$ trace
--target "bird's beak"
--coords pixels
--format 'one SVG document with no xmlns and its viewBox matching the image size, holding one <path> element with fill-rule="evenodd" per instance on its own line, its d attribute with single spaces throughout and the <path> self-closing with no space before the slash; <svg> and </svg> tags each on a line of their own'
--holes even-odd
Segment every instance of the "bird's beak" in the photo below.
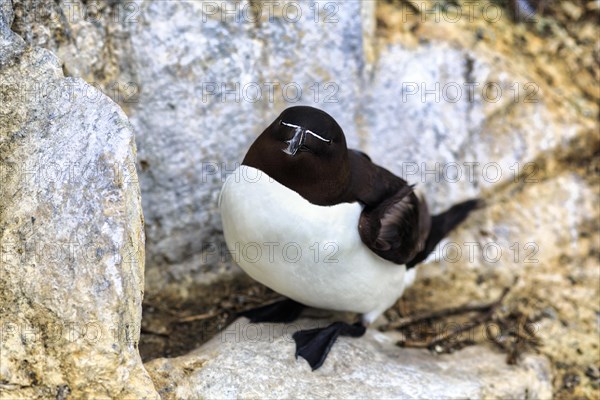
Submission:
<svg viewBox="0 0 600 400">
<path fill-rule="evenodd" d="M 295 130 L 293 138 L 285 142 L 289 146 L 283 150 L 283 152 L 294 157 L 298 151 L 305 141 L 306 137 L 306 130 L 298 126 Z"/>
</svg>

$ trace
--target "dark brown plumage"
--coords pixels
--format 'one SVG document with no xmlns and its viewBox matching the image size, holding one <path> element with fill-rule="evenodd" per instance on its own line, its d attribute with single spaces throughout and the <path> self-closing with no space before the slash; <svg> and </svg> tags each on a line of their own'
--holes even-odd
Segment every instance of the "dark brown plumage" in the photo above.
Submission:
<svg viewBox="0 0 600 400">
<path fill-rule="evenodd" d="M 425 259 L 439 241 L 451 230 L 466 218 L 470 211 L 478 205 L 476 201 L 461 203 L 445 213 L 431 218 L 425 199 L 419 198 L 406 181 L 374 163 L 365 153 L 347 148 L 344 133 L 335 120 L 325 112 L 311 107 L 298 106 L 286 109 L 253 143 L 242 164 L 261 170 L 283 185 L 295 191 L 315 205 L 330 206 L 346 202 L 359 202 L 365 206 L 360 217 L 358 229 L 362 241 L 372 251 L 387 260 L 410 267 Z"/>
</svg>

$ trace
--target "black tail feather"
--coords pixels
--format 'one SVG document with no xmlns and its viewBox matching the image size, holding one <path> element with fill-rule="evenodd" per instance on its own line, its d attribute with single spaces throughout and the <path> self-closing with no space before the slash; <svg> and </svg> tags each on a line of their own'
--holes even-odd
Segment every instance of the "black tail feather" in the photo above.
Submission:
<svg viewBox="0 0 600 400">
<path fill-rule="evenodd" d="M 425 248 L 406 264 L 407 268 L 411 268 L 426 259 L 440 241 L 451 231 L 466 219 L 472 211 L 483 206 L 484 202 L 480 199 L 473 199 L 455 205 L 441 214 L 436 215 L 431 218 L 431 227 L 429 235 L 426 241 Z"/>
</svg>

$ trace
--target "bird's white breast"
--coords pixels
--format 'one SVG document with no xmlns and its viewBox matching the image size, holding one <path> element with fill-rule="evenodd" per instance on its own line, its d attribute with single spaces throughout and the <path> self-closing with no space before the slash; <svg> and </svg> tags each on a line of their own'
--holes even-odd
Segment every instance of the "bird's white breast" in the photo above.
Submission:
<svg viewBox="0 0 600 400">
<path fill-rule="evenodd" d="M 247 166 L 240 166 L 226 181 L 221 192 L 220 203 L 225 240 L 234 259 L 251 277 L 283 295 L 309 306 L 328 309 L 364 313 L 368 323 L 392 305 L 402 294 L 407 276 L 405 266 L 397 265 L 383 259 L 372 252 L 362 243 L 358 231 L 358 222 L 362 207 L 357 203 L 345 203 L 333 206 L 317 206 L 307 201 L 297 193 L 274 180 L 261 171 Z"/>
</svg>

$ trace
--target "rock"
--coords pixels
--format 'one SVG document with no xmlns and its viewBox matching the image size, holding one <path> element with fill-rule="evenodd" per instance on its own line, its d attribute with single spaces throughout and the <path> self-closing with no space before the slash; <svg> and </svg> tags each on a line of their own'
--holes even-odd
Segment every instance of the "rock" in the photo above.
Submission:
<svg viewBox="0 0 600 400">
<path fill-rule="evenodd" d="M 154 399 L 159 398 L 142 364 L 138 351 L 142 296 L 144 288 L 144 235 L 140 193 L 135 166 L 135 147 L 133 133 L 126 117 L 119 107 L 99 91 L 80 79 L 64 78 L 59 61 L 52 52 L 39 48 L 24 48 L 24 42 L 16 35 L 3 36 L 0 52 L 0 96 L 2 103 L 0 118 L 0 270 L 0 398 L 119 398 Z M 5 29 L 6 15 L 3 5 L 0 29 Z"/>
<path fill-rule="evenodd" d="M 370 155 L 392 171 L 419 185 L 426 194 L 433 211 L 441 211 L 452 204 L 470 197 L 480 196 L 484 190 L 514 179 L 517 168 L 532 161 L 547 148 L 548 143 L 562 143 L 574 138 L 578 128 L 574 113 L 569 114 L 569 124 L 547 104 L 545 94 L 537 93 L 535 102 L 526 102 L 510 91 L 511 84 L 523 88 L 528 79 L 481 51 L 469 51 L 439 42 L 411 49 L 400 43 L 387 47 L 380 55 L 365 103 L 366 124 L 370 133 L 365 147 Z M 503 122 L 495 120 L 494 114 L 505 115 Z M 544 121 L 544 129 L 540 129 L 540 121 Z M 535 121 L 526 115 L 536 115 Z"/>
<path fill-rule="evenodd" d="M 250 2 L 212 4 L 141 1 L 138 23 L 128 28 L 132 43 L 132 56 L 141 91 L 139 102 L 131 108 L 131 121 L 136 128 L 148 241 L 147 291 L 150 302 L 196 302 L 198 291 L 206 294 L 202 302 L 210 303 L 210 284 L 238 276 L 240 271 L 227 254 L 216 203 L 222 180 L 242 159 L 249 144 L 284 107 L 296 104 L 316 105 L 331 113 L 343 125 L 349 144 L 367 151 L 378 163 L 416 183 L 427 194 L 432 210 L 437 211 L 466 198 L 484 195 L 497 186 L 509 183 L 542 153 L 567 146 L 581 130 L 592 128 L 593 123 L 579 114 L 585 105 L 562 101 L 562 96 L 575 97 L 568 87 L 559 95 L 544 74 L 530 67 L 530 59 L 514 55 L 513 47 L 494 24 L 453 24 L 431 23 L 409 35 L 389 38 L 380 34 L 381 20 L 401 13 L 390 6 L 336 2 L 327 3 L 281 2 L 271 8 Z M 476 41 L 471 25 L 481 26 L 493 39 Z M 405 28 L 400 20 L 388 27 L 391 33 Z M 274 86 L 271 100 L 267 82 Z"/>
<path fill-rule="evenodd" d="M 248 324 L 244 318 L 236 321 L 213 339 L 191 353 L 181 357 L 170 359 L 157 359 L 145 364 L 163 399 L 200 398 L 317 398 L 386 398 L 443 399 L 454 398 L 525 398 L 548 399 L 552 397 L 552 380 L 549 362 L 544 357 L 529 355 L 517 367 L 505 364 L 505 356 L 482 346 L 467 348 L 451 355 L 435 355 L 426 350 L 404 349 L 395 346 L 396 339 L 391 335 L 368 329 L 366 336 L 358 339 L 342 338 L 337 341 L 323 366 L 313 373 L 306 360 L 294 358 L 295 345 L 291 336 L 296 329 L 327 325 L 329 321 L 301 320 L 291 324 Z"/>
<path fill-rule="evenodd" d="M 140 3 L 140 23 L 130 27 L 134 61 L 142 90 L 139 102 L 131 109 L 131 120 L 136 129 L 140 163 L 142 167 L 141 179 L 148 240 L 147 292 L 150 298 L 166 298 L 174 302 L 193 301 L 193 295 L 216 279 L 224 280 L 241 271 L 226 255 L 217 203 L 217 197 L 225 175 L 234 170 L 250 143 L 287 104 L 321 104 L 343 122 L 352 143 L 358 143 L 354 119 L 360 99 L 361 77 L 365 64 L 362 45 L 362 26 L 359 3 L 330 3 L 330 12 L 316 8 L 324 5 L 305 2 L 278 2 L 270 5 L 253 2 L 224 2 L 216 3 L 144 1 Z M 302 44 L 288 47 L 289 40 Z M 333 62 L 322 62 L 329 57 Z"/>
<path fill-rule="evenodd" d="M 20 54 L 21 54 L 25 46 L 25 44 L 22 39 L 10 29 L 14 19 L 14 12 L 9 2 L 2 2 L 0 6 L 0 68 L 2 68 Z"/>
<path fill-rule="evenodd" d="M 258 25 L 257 38 L 261 43 L 264 62 L 259 65 L 259 82 L 278 82 L 280 87 L 275 90 L 274 101 L 262 101 L 268 112 L 263 113 L 263 126 L 275 118 L 280 111 L 292 105 L 305 104 L 326 109 L 344 129 L 350 147 L 361 146 L 361 138 L 358 134 L 358 120 L 364 99 L 363 92 L 367 83 L 364 78 L 370 67 L 368 56 L 371 44 L 367 39 L 375 27 L 369 23 L 374 17 L 374 6 L 357 2 L 346 2 L 338 1 L 322 3 L 283 1 L 276 3 L 270 13 L 266 3 L 260 11 L 260 21 Z M 249 137 L 253 140 L 262 130 L 258 130 Z"/>
<path fill-rule="evenodd" d="M 139 93 L 139 86 L 132 67 L 130 55 L 132 51 L 126 26 L 138 23 L 139 9 L 137 3 L 113 1 L 99 2 L 89 2 L 77 0 L 62 1 L 46 0 L 12 0 L 15 17 L 12 28 L 31 47 L 42 47 L 51 51 L 59 57 L 64 72 L 67 76 L 81 78 L 100 90 L 116 102 L 126 111 L 131 104 L 136 103 Z"/>
<path fill-rule="evenodd" d="M 418 278 L 414 286 L 406 291 L 397 310 L 410 310 L 411 315 L 462 305 L 469 302 L 486 302 L 494 299 L 499 288 L 512 287 L 505 305 L 505 310 L 519 310 L 535 321 L 532 326 L 542 345 L 539 352 L 555 361 L 555 398 L 574 394 L 561 385 L 562 378 L 574 370 L 582 375 L 586 368 L 597 359 L 598 303 L 590 300 L 599 298 L 597 253 L 600 234 L 597 227 L 598 213 L 597 205 L 598 191 L 597 177 L 576 169 L 565 172 L 566 166 L 561 163 L 562 156 L 554 154 L 545 160 L 537 159 L 536 164 L 540 169 L 534 181 L 508 185 L 501 190 L 496 188 L 486 208 L 475 213 L 465 225 L 445 239 L 429 258 L 427 263 L 418 267 Z M 574 388 L 576 395 L 585 398 L 594 398 L 596 391 L 592 382 L 583 380 L 581 385 Z M 599 149 L 580 149 L 576 148 L 565 159 L 575 157 L 586 160 Z M 554 166 L 544 165 L 550 161 Z"/>
<path fill-rule="evenodd" d="M 196 302 L 198 292 L 205 293 L 202 303 L 210 303 L 210 284 L 238 277 L 241 270 L 230 260 L 223 242 L 216 200 L 224 176 L 236 167 L 253 138 L 287 105 L 308 104 L 326 109 L 343 125 L 350 145 L 366 151 L 382 165 L 408 178 L 426 192 L 435 212 L 459 200 L 479 195 L 513 180 L 515 173 L 541 154 L 567 145 L 580 130 L 593 128 L 593 122 L 581 115 L 593 116 L 595 108 L 566 80 L 563 66 L 531 58 L 542 47 L 537 36 L 516 26 L 508 15 L 496 24 L 481 17 L 482 7 L 472 9 L 475 14 L 452 23 L 429 14 L 420 15 L 386 3 L 331 2 L 317 3 L 286 1 L 271 3 L 226 1 L 217 3 L 144 1 L 122 4 L 111 2 L 96 7 L 76 1 L 59 5 L 47 0 L 14 1 L 18 15 L 13 25 L 30 43 L 50 47 L 60 56 L 68 73 L 92 81 L 126 109 L 135 128 L 148 241 L 146 283 L 148 301 L 173 303 Z M 523 51 L 515 52 L 515 34 L 524 36 Z"/>
<path fill-rule="evenodd" d="M 187 299 L 197 290 L 198 282 L 210 283 L 212 278 L 237 267 L 221 261 L 220 257 L 211 255 L 209 246 L 223 247 L 217 201 L 223 169 L 235 167 L 254 132 L 259 129 L 261 116 L 257 109 L 258 105 L 243 101 L 222 101 L 220 94 L 222 85 L 244 85 L 259 80 L 256 62 L 261 50 L 259 44 L 250 34 L 255 25 L 249 22 L 231 23 L 223 22 L 220 17 L 203 13 L 205 4 L 198 2 L 164 2 L 146 1 L 140 3 L 140 23 L 131 26 L 133 55 L 143 87 L 139 101 L 133 108 L 131 121 L 137 133 L 138 156 L 141 167 L 140 182 L 144 193 L 143 204 L 146 220 L 148 259 L 146 275 L 147 292 L 149 296 L 180 300 Z M 236 7 L 233 2 L 222 2 L 232 8 Z"/>
<path fill-rule="evenodd" d="M 482 2 L 457 21 L 448 21 L 442 7 L 432 14 L 426 4 L 399 2 L 310 2 L 280 1 L 276 5 L 253 1 L 193 2 L 94 2 L 39 0 L 13 0 L 14 12 L 6 1 L 0 5 L 0 66 L 11 64 L 25 50 L 25 44 L 48 48 L 60 57 L 65 74 L 84 78 L 119 103 L 132 119 L 139 151 L 138 163 L 147 228 L 146 310 L 163 307 L 171 319 L 146 320 L 156 342 L 183 341 L 188 325 L 178 324 L 177 335 L 166 334 L 181 312 L 186 316 L 231 311 L 228 293 L 237 300 L 251 286 L 225 252 L 216 202 L 223 176 L 233 170 L 254 137 L 288 104 L 316 105 L 333 114 L 344 127 L 351 145 L 367 151 L 379 163 L 410 180 L 427 194 L 434 212 L 466 197 L 483 196 L 490 206 L 477 212 L 439 248 L 457 241 L 463 250 L 461 261 L 431 258 L 420 269 L 416 284 L 390 312 L 436 309 L 477 300 L 490 300 L 492 292 L 520 277 L 510 300 L 512 307 L 556 311 L 556 317 L 540 320 L 539 334 L 545 344 L 541 351 L 553 360 L 563 360 L 568 369 L 556 367 L 555 396 L 561 397 L 562 375 L 577 370 L 582 382 L 573 389 L 576 396 L 593 397 L 597 391 L 584 374 L 597 352 L 597 307 L 588 299 L 597 299 L 598 209 L 594 205 L 598 196 L 597 71 L 598 2 L 577 1 L 576 6 L 553 2 L 530 1 L 538 11 L 533 17 L 506 8 L 500 20 L 492 22 L 482 14 L 488 2 Z M 7 130 L 34 115 L 23 107 L 12 112 Z M 475 258 L 468 261 L 466 242 L 476 242 Z M 499 248 L 503 255 L 496 262 L 493 252 L 482 253 L 481 246 L 490 243 L 489 252 Z M 447 8 L 469 10 L 467 0 L 458 0 Z M 471 99 L 467 85 L 478 84 Z M 210 320 L 207 325 L 216 329 L 222 322 Z M 297 87 L 304 95 L 296 102 Z M 11 26 L 24 40 L 10 31 Z"/>
<path fill-rule="evenodd" d="M 572 144 L 592 132 L 598 124 L 591 118 L 597 110 L 565 77 L 571 76 L 558 60 L 537 57 L 547 43 L 508 20 L 493 24 L 464 18 L 458 23 L 435 22 L 427 16 L 404 22 L 406 15 L 386 3 L 336 3 L 331 10 L 338 22 L 327 24 L 307 17 L 291 23 L 292 7 L 283 2 L 270 13 L 264 8 L 247 18 L 243 13 L 251 3 L 219 3 L 233 12 L 226 17 L 222 9 L 203 8 L 201 3 L 140 2 L 140 23 L 130 26 L 134 64 L 142 93 L 131 112 L 140 151 L 141 178 L 148 233 L 147 291 L 149 304 L 173 304 L 175 309 L 186 302 L 196 315 L 214 309 L 222 300 L 214 282 L 224 282 L 240 274 L 223 245 L 216 201 L 224 175 L 233 170 L 254 137 L 288 104 L 316 105 L 331 113 L 343 126 L 350 144 L 368 152 L 377 162 L 415 183 L 426 193 L 434 213 L 468 197 L 482 196 L 492 205 L 478 213 L 440 247 L 458 242 L 463 255 L 459 262 L 433 259 L 419 271 L 421 283 L 404 299 L 417 309 L 425 302 L 436 310 L 450 303 L 457 306 L 476 299 L 489 300 L 488 293 L 521 276 L 518 294 L 524 303 L 533 295 L 540 297 L 535 277 L 547 282 L 568 276 L 558 259 L 562 248 L 582 254 L 586 246 L 573 250 L 576 233 L 595 211 L 588 206 L 595 196 L 588 183 L 571 172 L 573 163 L 560 163 L 559 171 L 550 168 L 556 153 L 580 154 Z M 273 101 L 265 97 L 265 82 L 297 83 L 306 95 L 296 104 L 275 89 Z M 253 103 L 242 89 L 256 83 L 263 91 L 263 98 Z M 552 354 L 565 347 L 550 336 L 547 350 Z M 309 83 L 320 83 L 320 102 L 315 101 Z M 475 257 L 471 262 L 465 242 L 476 242 Z M 309 5 L 299 2 L 303 16 L 313 16 Z M 558 292 L 544 308 L 561 301 Z M 328 93 L 336 93 L 333 103 L 324 101 Z M 497 261 L 493 251 L 500 248 L 503 256 Z M 568 269 L 576 272 L 578 261 L 571 262 Z M 434 279 L 434 289 L 421 282 Z M 161 327 L 160 321 L 151 321 L 148 326 Z M 538 254 L 539 264 L 527 262 Z M 592 339 L 586 321 L 585 337 Z M 335 84 L 325 93 L 324 83 Z M 547 182 L 550 173 L 559 176 Z M 319 19 L 329 14 L 322 9 Z M 514 38 L 523 36 L 523 45 Z M 564 199 L 570 208 L 561 207 Z"/>
</svg>

